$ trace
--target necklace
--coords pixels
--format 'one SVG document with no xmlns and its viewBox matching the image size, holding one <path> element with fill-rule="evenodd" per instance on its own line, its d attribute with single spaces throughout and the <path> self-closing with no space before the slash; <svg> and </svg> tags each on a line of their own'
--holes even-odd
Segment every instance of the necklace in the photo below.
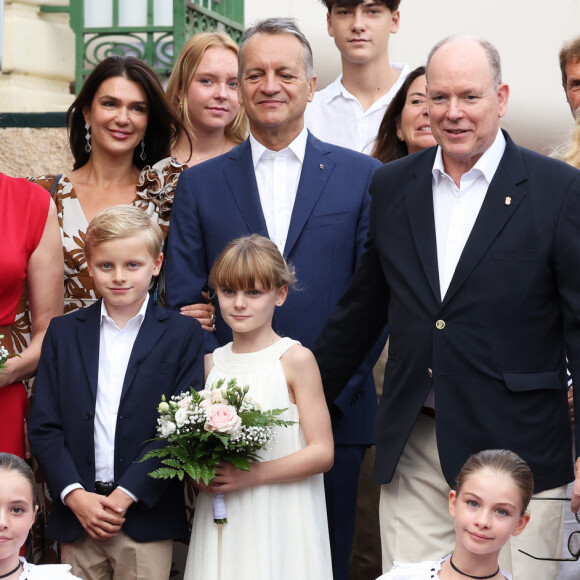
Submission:
<svg viewBox="0 0 580 580">
<path fill-rule="evenodd" d="M 227 137 L 224 137 L 224 141 L 220 150 L 217 154 L 213 152 L 210 153 L 204 156 L 196 156 L 196 155 L 192 153 L 192 155 L 195 159 L 197 161 L 202 161 L 209 158 L 215 157 L 215 156 L 223 154 L 225 147 L 227 143 Z"/>
<path fill-rule="evenodd" d="M 454 571 L 455 571 L 461 575 L 464 576 L 471 578 L 475 580 L 485 580 L 490 579 L 494 577 L 500 572 L 500 569 L 499 564 L 495 573 L 491 574 L 492 575 L 481 576 L 477 576 L 468 574 L 462 571 L 455 566 L 452 560 L 452 556 L 450 556 L 449 562 Z"/>
<path fill-rule="evenodd" d="M 0 579 L 9 577 L 10 576 L 19 570 L 21 563 L 19 560 L 18 563 L 16 567 L 12 570 L 9 572 L 2 575 L 0 575 Z"/>
</svg>

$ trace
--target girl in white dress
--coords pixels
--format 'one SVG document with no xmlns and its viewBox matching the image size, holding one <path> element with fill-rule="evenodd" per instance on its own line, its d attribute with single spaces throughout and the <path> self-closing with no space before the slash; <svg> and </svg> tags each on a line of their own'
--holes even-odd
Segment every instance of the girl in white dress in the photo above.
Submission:
<svg viewBox="0 0 580 580">
<path fill-rule="evenodd" d="M 0 453 L 0 578 L 8 580 L 74 580 L 76 577 L 69 573 L 70 565 L 51 565 L 37 566 L 27 563 L 24 558 L 19 557 L 20 549 L 25 542 L 36 515 L 38 508 L 33 498 L 35 484 L 32 470 L 20 457 L 7 453 Z"/>
<path fill-rule="evenodd" d="M 390 572 L 376 580 L 460 580 L 467 577 L 476 580 L 511 580 L 512 576 L 498 566 L 499 552 L 511 536 L 519 535 L 525 528 L 531 515 L 526 511 L 533 492 L 534 485 L 532 472 L 526 462 L 513 452 L 506 450 L 486 450 L 471 456 L 464 465 L 457 479 L 456 489 L 449 493 L 449 512 L 455 520 L 456 539 L 455 548 L 452 554 L 438 561 L 431 561 L 414 564 L 395 564 Z"/>
<path fill-rule="evenodd" d="M 206 384 L 235 377 L 240 386 L 249 385 L 249 395 L 265 409 L 286 408 L 281 418 L 296 421 L 291 427 L 276 427 L 275 439 L 270 449 L 261 453 L 261 462 L 251 464 L 249 472 L 241 471 L 229 463 L 220 463 L 215 477 L 208 486 L 201 484 L 195 515 L 185 575 L 186 580 L 332 580 L 330 553 L 322 473 L 331 468 L 333 461 L 333 442 L 330 419 L 316 362 L 312 353 L 294 340 L 279 337 L 271 327 L 275 309 L 282 306 L 295 279 L 273 242 L 263 237 L 254 235 L 233 241 L 218 258 L 210 274 L 210 285 L 215 290 L 223 318 L 232 329 L 234 341 L 206 356 Z M 228 524 L 214 524 L 212 512 L 212 494 L 225 493 Z"/>
</svg>

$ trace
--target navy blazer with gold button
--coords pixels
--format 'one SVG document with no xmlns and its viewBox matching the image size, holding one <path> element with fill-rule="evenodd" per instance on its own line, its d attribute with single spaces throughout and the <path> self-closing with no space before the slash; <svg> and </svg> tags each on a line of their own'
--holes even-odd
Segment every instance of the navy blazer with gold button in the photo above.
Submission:
<svg viewBox="0 0 580 580">
<path fill-rule="evenodd" d="M 188 538 L 182 482 L 152 479 L 147 474 L 156 467 L 155 460 L 137 462 L 154 443 L 145 443 L 156 435 L 157 407 L 163 394 L 168 398 L 176 393 L 203 386 L 203 340 L 201 327 L 197 321 L 162 308 L 150 300 L 140 329 L 132 350 L 124 380 L 116 425 L 114 463 L 115 483 L 132 492 L 140 500 L 129 507 L 123 530 L 136 541 L 151 541 Z M 81 534 L 82 526 L 74 514 L 60 499 L 61 492 L 69 485 L 78 482 L 89 492 L 95 491 L 94 420 L 98 375 L 101 304 L 100 300 L 93 305 L 52 320 L 45 337 L 37 377 L 29 424 L 29 436 L 32 450 L 46 477 L 53 502 L 47 529 L 48 536 L 59 541 L 72 542 Z"/>
<path fill-rule="evenodd" d="M 444 298 L 440 297 L 432 187 L 432 170 L 436 149 L 430 149 L 388 164 L 376 172 L 371 188 L 372 199 L 368 246 L 350 285 L 314 348 L 329 402 L 335 399 L 388 320 L 391 331 L 384 386 L 375 425 L 376 447 L 375 480 L 388 484 L 429 390 L 433 387 L 436 405 L 436 428 L 441 467 L 451 488 L 466 457 L 485 448 L 508 448 L 523 456 L 533 470 L 537 490 L 550 489 L 572 481 L 572 433 L 567 401 L 566 352 L 575 386 L 576 417 L 580 416 L 580 172 L 570 166 L 519 147 L 506 135 L 506 148 Z M 576 430 L 576 450 L 580 453 L 580 429 Z"/>
</svg>

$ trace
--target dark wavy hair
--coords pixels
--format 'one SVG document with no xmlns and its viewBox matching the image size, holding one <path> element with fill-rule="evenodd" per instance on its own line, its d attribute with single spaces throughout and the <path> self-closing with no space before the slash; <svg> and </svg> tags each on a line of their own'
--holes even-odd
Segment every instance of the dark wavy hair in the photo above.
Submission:
<svg viewBox="0 0 580 580">
<path fill-rule="evenodd" d="M 406 143 L 398 138 L 396 122 L 401 118 L 402 112 L 406 102 L 408 92 L 411 84 L 419 77 L 425 74 L 425 66 L 419 66 L 408 74 L 406 78 L 386 110 L 377 135 L 371 155 L 383 163 L 387 163 L 394 160 L 408 155 L 408 148 Z"/>
<path fill-rule="evenodd" d="M 133 155 L 133 164 L 141 170 L 147 164 L 151 165 L 160 160 L 170 156 L 170 150 L 179 130 L 183 130 L 182 124 L 167 101 L 163 88 L 155 72 L 145 62 L 133 57 L 111 56 L 100 62 L 86 79 L 80 92 L 66 113 L 66 120 L 69 136 L 69 141 L 74 160 L 73 169 L 78 169 L 89 161 L 90 153 L 85 152 L 85 124 L 83 109 L 92 105 L 94 97 L 102 83 L 109 78 L 122 76 L 138 84 L 143 90 L 146 96 L 148 107 L 148 122 L 145 137 L 145 161 L 140 158 L 141 148 L 138 144 Z"/>
</svg>

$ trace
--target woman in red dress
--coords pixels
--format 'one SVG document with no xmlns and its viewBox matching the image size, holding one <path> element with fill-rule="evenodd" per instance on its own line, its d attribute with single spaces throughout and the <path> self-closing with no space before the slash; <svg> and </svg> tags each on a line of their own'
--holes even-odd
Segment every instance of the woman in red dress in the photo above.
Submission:
<svg viewBox="0 0 580 580">
<path fill-rule="evenodd" d="M 46 190 L 23 179 L 16 179 L 0 174 L 0 336 L 0 342 L 9 352 L 19 354 L 7 360 L 6 367 L 0 371 L 0 451 L 12 453 L 21 457 L 25 456 L 24 422 L 27 408 L 27 394 L 23 381 L 35 375 L 43 338 L 51 318 L 63 312 L 63 263 L 61 243 L 55 208 Z"/>
</svg>

